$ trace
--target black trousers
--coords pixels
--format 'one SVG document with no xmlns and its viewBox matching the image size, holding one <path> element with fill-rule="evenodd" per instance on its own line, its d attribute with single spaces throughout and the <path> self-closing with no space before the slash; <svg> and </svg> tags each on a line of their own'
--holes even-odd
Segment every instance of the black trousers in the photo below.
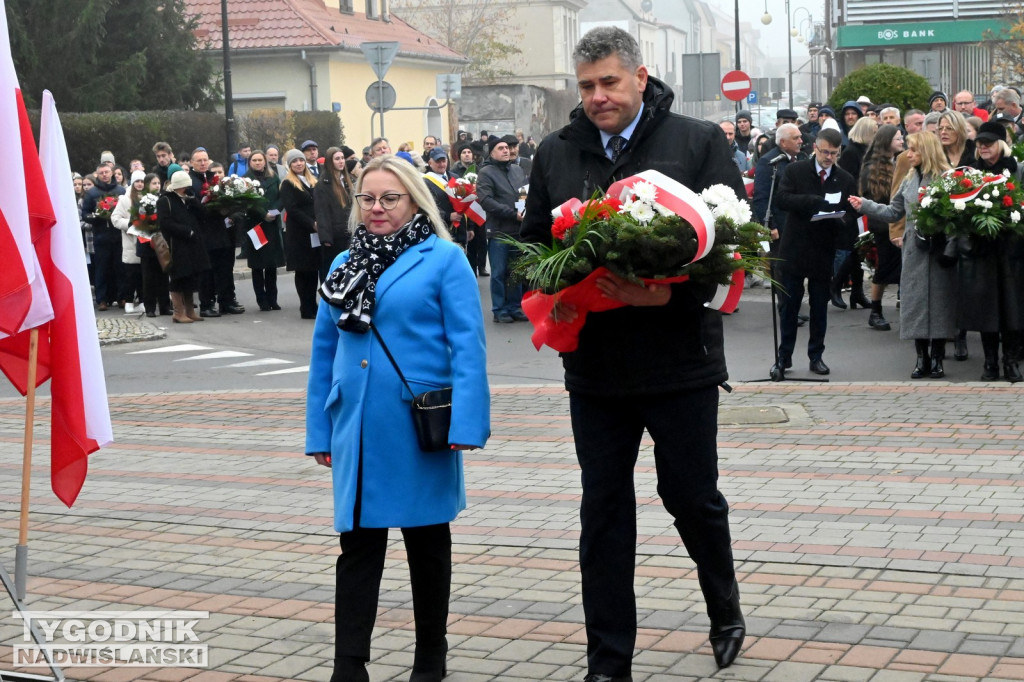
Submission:
<svg viewBox="0 0 1024 682">
<path fill-rule="evenodd" d="M 366 661 L 370 660 L 370 642 L 376 614 L 387 546 L 388 528 L 357 528 L 352 531 L 340 534 L 341 554 L 338 558 L 336 568 L 335 639 L 335 658 L 352 657 Z M 451 587 L 451 535 L 449 523 L 401 529 L 408 559 L 415 623 L 417 657 L 435 651 L 442 656 L 446 646 L 446 627 Z"/>
<path fill-rule="evenodd" d="M 221 306 L 226 306 L 236 300 L 233 273 L 235 257 L 235 251 L 234 247 L 207 249 L 211 268 L 200 275 L 200 282 L 199 295 L 201 309 L 213 308 L 218 302 Z"/>
<path fill-rule="evenodd" d="M 317 302 L 316 300 L 319 283 L 317 271 L 295 271 L 294 276 L 295 286 L 299 301 L 300 307 L 300 315 L 304 318 L 314 318 L 317 313 Z"/>
<path fill-rule="evenodd" d="M 118 299 L 130 303 L 142 297 L 142 278 L 141 265 L 121 262 L 121 276 L 119 282 L 118 295 Z"/>
<path fill-rule="evenodd" d="M 779 355 L 781 361 L 792 357 L 797 339 L 797 318 L 804 293 L 804 277 L 790 272 L 787 268 L 782 268 L 780 282 L 782 289 L 779 293 L 780 301 L 779 318 L 780 330 L 780 340 Z M 827 328 L 827 315 L 830 296 L 829 288 L 830 280 L 807 278 L 807 290 L 809 305 L 809 337 L 807 349 L 809 359 L 813 361 L 821 359 L 825 348 L 825 339 Z"/>
<path fill-rule="evenodd" d="M 170 310 L 170 304 L 168 294 L 168 276 L 162 270 L 156 257 L 141 257 L 142 298 L 146 312 L 156 312 L 158 308 L 163 311 Z"/>
<path fill-rule="evenodd" d="M 251 268 L 252 283 L 255 295 L 258 304 L 276 305 L 278 301 L 277 272 L 277 268 Z"/>
<path fill-rule="evenodd" d="M 651 396 L 610 397 L 570 394 L 570 410 L 576 450 L 582 474 L 580 562 L 589 672 L 615 676 L 629 675 L 637 628 L 634 576 L 637 533 L 634 469 L 645 427 L 653 439 L 658 493 L 697 569 L 700 586 L 709 610 L 727 601 L 736 582 L 728 520 L 728 503 L 718 489 L 717 444 L 718 387 Z"/>
<path fill-rule="evenodd" d="M 486 233 L 486 226 L 474 226 L 475 232 L 474 237 L 467 245 L 467 254 L 472 268 L 476 274 L 486 271 L 486 264 L 488 253 L 488 241 Z"/>
</svg>

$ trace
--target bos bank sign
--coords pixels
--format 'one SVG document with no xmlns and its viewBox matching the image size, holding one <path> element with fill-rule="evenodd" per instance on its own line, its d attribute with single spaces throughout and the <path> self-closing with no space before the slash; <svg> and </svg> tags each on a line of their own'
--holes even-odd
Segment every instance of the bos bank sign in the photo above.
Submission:
<svg viewBox="0 0 1024 682">
<path fill-rule="evenodd" d="M 846 48 L 855 48 L 886 47 L 981 42 L 986 29 L 998 33 L 1001 27 L 997 20 L 961 20 L 955 21 L 891 23 L 881 24 L 847 25 L 839 27 L 837 33 L 837 47 L 841 49 Z"/>
</svg>

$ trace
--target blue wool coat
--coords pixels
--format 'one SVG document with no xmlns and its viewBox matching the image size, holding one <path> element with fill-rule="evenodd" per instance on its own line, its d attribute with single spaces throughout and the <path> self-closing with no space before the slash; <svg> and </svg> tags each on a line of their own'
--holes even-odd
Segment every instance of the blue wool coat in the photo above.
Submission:
<svg viewBox="0 0 1024 682">
<path fill-rule="evenodd" d="M 306 427 L 306 453 L 331 452 L 336 531 L 353 530 L 360 455 L 362 460 L 360 528 L 424 526 L 452 521 L 466 505 L 461 451 L 424 452 L 419 449 L 411 416 L 411 397 L 371 331 L 363 334 L 338 330 L 339 308 L 321 302 L 314 330 L 307 396 Z M 460 247 L 435 235 L 403 252 L 378 280 L 373 321 L 415 393 L 453 386 L 452 421 L 448 442 L 483 447 L 489 435 L 489 391 L 486 371 L 485 336 L 477 282 Z M 348 259 L 347 250 L 335 260 L 334 269 Z"/>
</svg>

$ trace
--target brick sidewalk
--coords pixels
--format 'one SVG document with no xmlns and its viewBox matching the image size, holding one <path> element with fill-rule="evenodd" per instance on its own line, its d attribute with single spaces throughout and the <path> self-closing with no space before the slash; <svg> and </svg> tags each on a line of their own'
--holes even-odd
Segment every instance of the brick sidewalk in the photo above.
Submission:
<svg viewBox="0 0 1024 682">
<path fill-rule="evenodd" d="M 641 618 L 635 681 L 723 679 L 774 682 L 932 682 L 1024 679 L 1024 468 L 1020 388 L 930 382 L 922 384 L 746 384 L 722 398 L 723 424 L 719 438 L 723 489 L 731 504 L 734 541 L 748 626 L 746 649 L 733 667 L 717 673 L 706 640 L 707 622 L 693 569 L 656 497 L 649 440 L 636 469 L 640 542 L 636 586 Z M 34 467 L 29 606 L 32 610 L 172 608 L 211 611 L 211 618 L 195 630 L 210 649 L 211 669 L 68 669 L 69 680 L 328 680 L 332 653 L 333 564 L 336 553 L 328 473 L 302 456 L 302 392 L 231 392 L 111 396 L 117 443 L 92 457 L 85 492 L 69 512 L 50 493 L 46 466 Z M 455 558 L 448 681 L 581 680 L 586 668 L 576 551 L 579 487 L 565 393 L 557 386 L 504 386 L 493 390 L 493 437 L 486 449 L 466 457 L 469 509 L 453 523 Z M 411 601 L 401 542 L 394 541 L 385 571 L 371 673 L 373 680 L 407 680 L 413 639 Z M 15 545 L 23 413 L 21 402 L 0 400 L 0 543 Z M 7 661 L 21 627 L 0 618 L 0 659 Z M 759 413 L 789 415 L 788 422 L 751 424 Z M 49 430 L 38 429 L 40 452 Z"/>
</svg>

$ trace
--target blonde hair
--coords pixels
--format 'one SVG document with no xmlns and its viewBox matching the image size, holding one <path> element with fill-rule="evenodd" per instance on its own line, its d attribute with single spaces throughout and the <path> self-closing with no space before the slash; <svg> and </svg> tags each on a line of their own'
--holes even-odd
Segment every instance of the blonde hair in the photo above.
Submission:
<svg viewBox="0 0 1024 682">
<path fill-rule="evenodd" d="M 958 139 L 951 148 L 960 154 L 962 154 L 968 139 L 967 122 L 963 115 L 957 111 L 952 109 L 948 109 L 940 113 L 937 122 L 937 126 L 941 125 L 943 121 L 948 121 L 953 128 L 957 135 Z"/>
<path fill-rule="evenodd" d="M 433 226 L 435 234 L 442 238 L 450 241 L 451 237 L 437 209 L 436 205 L 423 177 L 415 167 L 402 158 L 390 154 L 372 158 L 364 168 L 357 181 L 354 194 L 360 194 L 365 178 L 373 172 L 390 172 L 399 180 L 417 208 L 417 212 L 424 214 Z M 363 222 L 362 210 L 358 202 L 355 202 L 349 218 L 349 227 L 353 234 L 357 226 Z"/>
<path fill-rule="evenodd" d="M 868 116 L 863 116 L 852 127 L 848 133 L 848 139 L 853 142 L 866 145 L 870 144 L 878 128 L 878 124 L 876 120 Z"/>
<path fill-rule="evenodd" d="M 291 168 L 291 164 L 287 165 L 288 170 L 285 176 L 284 180 L 290 182 L 297 188 L 304 191 L 311 191 L 316 186 L 317 182 L 316 178 L 309 169 L 308 163 L 304 166 L 303 176 L 305 183 Z"/>
<path fill-rule="evenodd" d="M 912 177 L 917 170 L 924 176 L 936 177 L 951 168 L 939 139 L 935 134 L 922 131 L 908 135 L 907 146 L 912 147 L 922 160 L 917 168 L 911 168 L 907 177 Z"/>
</svg>

